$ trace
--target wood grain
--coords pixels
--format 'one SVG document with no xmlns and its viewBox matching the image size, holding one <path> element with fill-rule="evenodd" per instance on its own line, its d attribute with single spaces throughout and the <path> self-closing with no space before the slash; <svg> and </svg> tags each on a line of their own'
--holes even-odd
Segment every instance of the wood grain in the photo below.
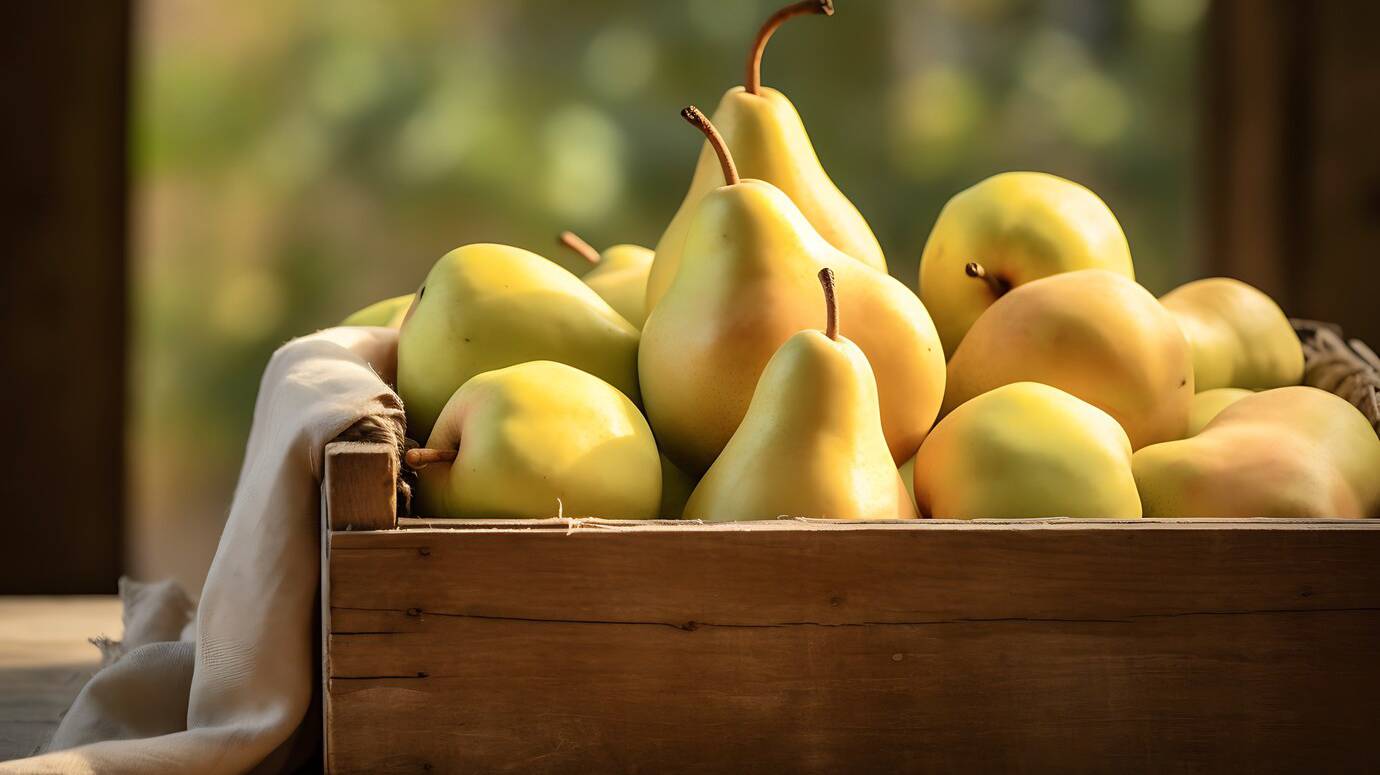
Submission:
<svg viewBox="0 0 1380 775">
<path fill-rule="evenodd" d="M 337 772 L 496 771 L 805 772 L 958 770 L 1101 771 L 1130 768 L 1166 771 L 1344 769 L 1370 763 L 1380 718 L 1371 710 L 1380 682 L 1373 649 L 1380 640 L 1380 524 L 1259 521 L 1224 523 L 763 523 L 727 530 L 695 525 L 483 526 L 330 535 L 327 760 Z"/>
<path fill-rule="evenodd" d="M 335 442 L 327 445 L 325 453 L 325 482 L 323 488 L 329 528 L 336 531 L 358 530 L 386 530 L 396 527 L 396 482 L 398 471 L 397 451 L 392 445 L 380 443 L 348 442 Z"/>
<path fill-rule="evenodd" d="M 100 665 L 100 651 L 87 640 L 97 636 L 120 637 L 122 606 L 116 596 L 66 596 L 62 597 L 0 597 L 0 761 L 28 756 L 39 751 L 47 743 L 74 698 Z"/>
</svg>

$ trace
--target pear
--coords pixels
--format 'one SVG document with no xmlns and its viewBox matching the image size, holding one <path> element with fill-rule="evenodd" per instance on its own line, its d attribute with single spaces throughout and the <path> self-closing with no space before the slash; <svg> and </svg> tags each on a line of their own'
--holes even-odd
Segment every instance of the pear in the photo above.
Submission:
<svg viewBox="0 0 1380 775">
<path fill-rule="evenodd" d="M 1141 505 L 1131 468 L 1132 452 L 1129 438 L 1118 422 L 1105 412 L 1057 388 L 1031 381 L 1007 384 L 968 400 L 938 423 L 919 450 L 914 463 L 914 489 L 920 514 L 937 518 L 1025 518 L 1058 517 L 1127 519 L 1141 517 Z"/>
<path fill-rule="evenodd" d="M 1231 278 L 1219 277 L 1199 280 L 1182 285 L 1161 298 L 1162 304 L 1174 315 L 1193 351 L 1196 387 L 1200 391 L 1229 387 L 1259 390 L 1301 384 L 1304 372 L 1304 359 L 1300 339 L 1279 306 L 1267 295 L 1247 284 Z"/>
<path fill-rule="evenodd" d="M 842 252 L 885 273 L 887 260 L 865 219 L 827 175 L 818 158 L 801 119 L 791 102 L 781 92 L 761 86 L 760 71 L 762 53 L 771 35 L 786 20 L 806 13 L 833 15 L 833 6 L 829 0 L 804 0 L 781 9 L 764 23 L 750 49 L 745 84 L 727 91 L 711 118 L 733 152 L 742 177 L 763 180 L 779 188 L 794 202 L 811 226 L 830 244 Z M 682 262 L 688 233 L 701 200 L 720 185 L 719 165 L 714 148 L 707 142 L 702 148 L 688 192 L 656 246 L 655 257 L 648 280 L 646 306 L 650 312 L 668 290 Z"/>
<path fill-rule="evenodd" d="M 1380 440 L 1363 414 L 1347 401 L 1331 393 L 1311 387 L 1297 386 L 1268 390 L 1245 397 L 1222 410 L 1201 432 L 1192 438 L 1145 447 L 1133 455 L 1133 468 L 1146 517 L 1334 517 L 1343 518 L 1380 517 Z"/>
<path fill-rule="evenodd" d="M 854 343 L 840 336 L 832 270 L 825 268 L 818 274 L 825 293 L 826 320 L 824 332 L 809 329 L 794 334 L 778 349 L 764 369 L 741 425 L 694 491 L 685 507 L 685 518 L 718 521 L 772 519 L 782 515 L 847 519 L 914 518 L 916 513 L 886 442 L 880 420 L 877 384 L 866 356 Z"/>
<path fill-rule="evenodd" d="M 548 361 L 532 361 L 476 375 L 465 383 L 446 404 L 424 448 L 409 450 L 405 460 L 419 471 L 419 498 L 426 516 L 539 518 L 560 516 L 638 519 L 656 517 L 661 499 L 661 463 L 652 433 L 640 411 L 623 393 L 602 380 L 565 364 Z"/>
<path fill-rule="evenodd" d="M 948 356 L 952 355 L 969 328 L 987 308 L 1013 287 L 1058 273 L 1091 268 L 1104 269 L 1134 280 L 1134 271 L 1126 237 L 1113 213 L 1098 196 L 1083 186 L 1057 176 L 1036 172 L 1009 172 L 993 176 L 954 196 L 943 208 L 925 246 L 919 266 L 920 297 L 931 312 Z"/>
<path fill-rule="evenodd" d="M 572 231 L 564 231 L 559 238 L 560 243 L 578 254 L 594 267 L 580 278 L 631 324 L 640 329 L 645 321 L 645 303 L 647 279 L 654 253 L 646 247 L 629 244 L 620 244 L 609 247 L 601 254 Z"/>
<path fill-rule="evenodd" d="M 497 244 L 471 244 L 449 252 L 434 265 L 400 331 L 398 347 L 398 387 L 407 411 L 409 436 L 425 439 L 450 396 L 473 375 L 527 361 L 546 359 L 566 363 L 609 382 L 635 402 L 639 400 L 636 366 L 639 331 L 575 276 L 549 260 L 528 251 Z"/>
<path fill-rule="evenodd" d="M 914 485 L 914 469 L 915 459 L 913 456 L 899 467 L 899 473 L 906 488 L 912 504 L 916 504 Z"/>
<path fill-rule="evenodd" d="M 664 455 L 661 455 L 662 485 L 661 503 L 657 515 L 664 519 L 677 519 L 681 517 L 686 503 L 697 484 L 698 480 L 685 473 Z"/>
<path fill-rule="evenodd" d="M 1218 414 L 1224 409 L 1239 400 L 1254 394 L 1251 390 L 1235 388 L 1217 388 L 1196 393 L 1190 402 L 1189 421 L 1187 436 L 1197 435 Z"/>
<path fill-rule="evenodd" d="M 739 179 L 732 157 L 710 122 L 692 106 L 682 114 L 704 132 L 719 155 L 726 184 L 704 195 L 687 232 L 684 265 L 661 303 L 650 310 L 639 352 L 639 370 L 646 411 L 664 452 L 689 474 L 701 474 L 718 456 L 742 420 L 765 365 L 788 338 L 802 329 L 819 327 L 824 313 L 817 302 L 816 273 L 827 265 L 839 276 L 841 302 L 859 322 L 853 338 L 871 362 L 879 389 L 882 424 L 892 455 L 899 464 L 914 453 L 936 416 L 943 393 L 944 361 L 935 329 L 919 299 L 900 282 L 845 255 L 821 237 L 782 190 L 763 181 Z"/>
<path fill-rule="evenodd" d="M 974 324 L 949 360 L 944 415 L 972 398 L 1008 383 L 1034 381 L 1057 387 L 1109 413 L 1123 426 L 1134 448 L 1184 437 L 1187 430 L 1189 405 L 1195 389 L 1191 352 L 1172 316 L 1144 288 L 1120 274 L 1105 270 L 1089 269 L 1057 274 L 1017 286 L 997 300 Z"/>
<path fill-rule="evenodd" d="M 379 326 L 395 328 L 400 327 L 403 320 L 415 297 L 415 293 L 409 293 L 380 301 L 365 307 L 353 313 L 337 325 L 344 326 Z"/>
</svg>

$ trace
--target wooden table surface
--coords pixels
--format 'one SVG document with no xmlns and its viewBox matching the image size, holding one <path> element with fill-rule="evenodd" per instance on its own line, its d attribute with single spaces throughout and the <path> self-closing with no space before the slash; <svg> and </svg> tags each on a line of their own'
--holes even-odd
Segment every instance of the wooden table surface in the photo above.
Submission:
<svg viewBox="0 0 1380 775">
<path fill-rule="evenodd" d="M 87 639 L 102 635 L 117 639 L 122 635 L 120 602 L 116 596 L 28 597 L 0 597 L 0 761 L 26 756 L 36 752 L 47 742 L 70 703 L 99 665 L 100 653 Z"/>
</svg>

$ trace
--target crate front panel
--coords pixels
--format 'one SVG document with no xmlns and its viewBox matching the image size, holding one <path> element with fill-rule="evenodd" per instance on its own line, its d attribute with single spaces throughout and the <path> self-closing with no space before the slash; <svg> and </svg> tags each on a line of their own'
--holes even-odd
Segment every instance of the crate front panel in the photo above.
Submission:
<svg viewBox="0 0 1380 775">
<path fill-rule="evenodd" d="M 674 526 L 528 530 L 513 528 L 330 533 L 327 755 L 336 771 L 757 771 L 924 770 L 980 767 L 1030 771 L 1106 770 L 1120 766 L 1271 770 L 1352 766 L 1375 761 L 1371 745 L 1380 729 L 1374 698 L 1380 695 L 1380 524 L 1241 522 L 1223 524 L 774 524 L 738 529 Z"/>
</svg>

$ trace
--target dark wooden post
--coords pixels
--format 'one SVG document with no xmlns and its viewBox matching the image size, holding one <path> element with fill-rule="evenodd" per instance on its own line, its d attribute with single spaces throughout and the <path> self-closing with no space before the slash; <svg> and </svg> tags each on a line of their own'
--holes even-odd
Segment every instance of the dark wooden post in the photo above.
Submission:
<svg viewBox="0 0 1380 775">
<path fill-rule="evenodd" d="M 1207 90 L 1205 167 L 1207 270 L 1249 281 L 1278 299 L 1290 315 L 1334 322 L 1373 345 L 1380 343 L 1380 52 L 1373 32 L 1380 27 L 1380 4 L 1283 0 L 1215 0 L 1206 41 Z"/>
<path fill-rule="evenodd" d="M 128 92 L 130 6 L 121 0 L 96 0 L 78 3 L 6 3 L 0 12 L 0 97 L 7 117 L 0 125 L 0 233 L 5 249 L 0 271 L 0 343 L 4 352 L 0 389 L 5 415 L 0 492 L 5 538 L 0 543 L 0 593 L 112 593 L 121 568 L 125 487 L 127 106 Z"/>
</svg>

